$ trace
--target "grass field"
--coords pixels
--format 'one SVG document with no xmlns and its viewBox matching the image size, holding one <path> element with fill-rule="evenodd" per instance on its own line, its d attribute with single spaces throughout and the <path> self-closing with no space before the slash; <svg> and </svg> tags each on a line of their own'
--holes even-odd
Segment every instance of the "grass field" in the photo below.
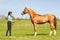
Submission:
<svg viewBox="0 0 60 40">
<path fill-rule="evenodd" d="M 55 36 L 52 34 L 51 38 L 49 35 L 50 27 L 48 23 L 44 24 L 37 25 L 37 33 L 38 33 L 36 37 L 35 38 L 33 34 L 34 34 L 33 26 L 30 20 L 14 20 L 15 23 L 12 25 L 12 36 L 11 37 L 9 36 L 7 37 L 5 36 L 7 27 L 6 22 L 7 24 L 7 20 L 0 20 L 0 40 L 60 40 L 60 21 L 58 19 L 57 24 L 57 35 Z"/>
</svg>

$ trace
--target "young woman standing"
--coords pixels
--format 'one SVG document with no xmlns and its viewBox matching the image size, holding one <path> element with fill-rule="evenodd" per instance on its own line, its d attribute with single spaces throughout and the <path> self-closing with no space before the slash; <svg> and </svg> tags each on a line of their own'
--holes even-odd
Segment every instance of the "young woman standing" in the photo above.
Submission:
<svg viewBox="0 0 60 40">
<path fill-rule="evenodd" d="M 8 18 L 7 27 L 6 36 L 8 36 L 8 32 L 9 32 L 9 36 L 13 35 L 11 34 L 12 22 L 12 11 L 9 11 L 8 14 Z"/>
</svg>

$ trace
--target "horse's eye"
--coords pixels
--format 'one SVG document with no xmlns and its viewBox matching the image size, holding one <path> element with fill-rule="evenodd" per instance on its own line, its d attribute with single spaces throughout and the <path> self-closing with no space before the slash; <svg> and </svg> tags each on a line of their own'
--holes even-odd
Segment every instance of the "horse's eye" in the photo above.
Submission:
<svg viewBox="0 0 60 40">
<path fill-rule="evenodd" d="M 25 9 L 25 11 L 26 11 L 26 10 Z"/>
</svg>

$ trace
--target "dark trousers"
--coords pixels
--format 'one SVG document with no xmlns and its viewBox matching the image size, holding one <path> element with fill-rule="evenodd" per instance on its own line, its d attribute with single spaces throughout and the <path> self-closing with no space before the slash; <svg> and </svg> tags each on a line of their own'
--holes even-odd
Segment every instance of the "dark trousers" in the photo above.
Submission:
<svg viewBox="0 0 60 40">
<path fill-rule="evenodd" d="M 10 21 L 7 22 L 7 27 L 6 36 L 8 36 L 8 32 L 9 32 L 9 36 L 11 36 L 11 30 L 12 22 Z"/>
</svg>

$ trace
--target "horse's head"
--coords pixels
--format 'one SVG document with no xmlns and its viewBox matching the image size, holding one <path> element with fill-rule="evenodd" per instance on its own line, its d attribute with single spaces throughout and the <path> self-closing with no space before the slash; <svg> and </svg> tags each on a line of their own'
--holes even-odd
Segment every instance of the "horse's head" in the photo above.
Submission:
<svg viewBox="0 0 60 40">
<path fill-rule="evenodd" d="M 28 11 L 28 8 L 24 7 L 26 8 L 22 11 L 21 15 L 25 15 L 24 14 L 28 13 L 29 9 Z"/>
</svg>

